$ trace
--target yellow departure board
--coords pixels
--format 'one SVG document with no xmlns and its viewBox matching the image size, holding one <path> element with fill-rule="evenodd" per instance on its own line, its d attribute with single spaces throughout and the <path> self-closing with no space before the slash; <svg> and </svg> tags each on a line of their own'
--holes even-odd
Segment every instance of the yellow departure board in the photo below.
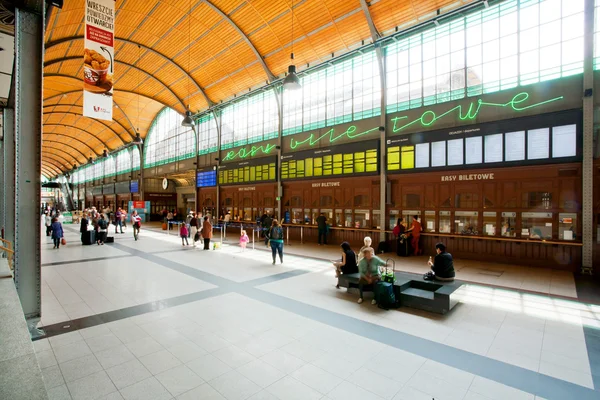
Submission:
<svg viewBox="0 0 600 400">
<path fill-rule="evenodd" d="M 390 171 L 398 170 L 415 169 L 415 145 L 407 145 L 405 146 L 393 146 L 387 148 L 387 170 Z"/>
<path fill-rule="evenodd" d="M 223 185 L 236 184 L 270 181 L 276 180 L 276 162 L 256 165 L 245 165 L 222 170 L 219 171 L 219 184 Z"/>
<path fill-rule="evenodd" d="M 378 142 L 371 141 L 360 144 L 344 145 L 318 150 L 301 152 L 290 156 L 284 156 L 281 165 L 281 177 L 283 180 L 288 179 L 315 178 L 333 176 L 353 175 L 367 173 L 378 173 Z"/>
</svg>

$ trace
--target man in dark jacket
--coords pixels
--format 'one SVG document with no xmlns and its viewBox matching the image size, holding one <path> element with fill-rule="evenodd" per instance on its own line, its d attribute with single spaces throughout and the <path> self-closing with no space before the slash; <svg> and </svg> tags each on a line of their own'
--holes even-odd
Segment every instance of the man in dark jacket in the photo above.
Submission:
<svg viewBox="0 0 600 400">
<path fill-rule="evenodd" d="M 320 213 L 320 215 L 316 220 L 318 227 L 318 243 L 319 245 L 323 244 L 327 245 L 327 219 L 324 213 Z"/>
<path fill-rule="evenodd" d="M 453 264 L 453 259 L 451 254 L 446 252 L 446 248 L 444 244 L 440 242 L 435 245 L 437 255 L 436 255 L 434 260 L 429 260 L 428 264 L 433 272 L 435 279 L 441 281 L 453 281 L 455 277 L 455 272 Z"/>
</svg>

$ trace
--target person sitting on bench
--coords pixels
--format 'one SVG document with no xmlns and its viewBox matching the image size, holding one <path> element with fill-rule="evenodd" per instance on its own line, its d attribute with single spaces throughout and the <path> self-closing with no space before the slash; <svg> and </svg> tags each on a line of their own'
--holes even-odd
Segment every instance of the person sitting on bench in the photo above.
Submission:
<svg viewBox="0 0 600 400">
<path fill-rule="evenodd" d="M 353 274 L 358 272 L 358 268 L 356 259 L 356 255 L 348 242 L 344 242 L 340 245 L 342 256 L 341 261 L 332 261 L 336 271 L 336 276 L 338 280 L 336 287 L 338 289 L 340 288 L 339 281 L 340 275 L 345 274 Z"/>
<path fill-rule="evenodd" d="M 360 275 L 359 284 L 360 297 L 358 301 L 360 305 L 363 301 L 363 293 L 364 285 L 373 285 L 381 280 L 381 274 L 380 267 L 385 266 L 386 262 L 374 255 L 374 249 L 370 247 L 361 250 L 364 257 L 359 263 L 358 267 Z M 372 300 L 372 304 L 376 304 L 376 300 Z"/>
<path fill-rule="evenodd" d="M 455 270 L 453 264 L 453 259 L 451 254 L 446 252 L 446 246 L 440 242 L 435 245 L 437 255 L 433 261 L 431 259 L 427 262 L 432 271 L 427 273 L 424 277 L 424 279 L 428 280 L 453 281 L 455 277 Z"/>
<path fill-rule="evenodd" d="M 368 248 L 371 248 L 372 244 L 372 240 L 370 237 L 366 236 L 364 239 L 364 246 L 359 250 L 358 257 L 358 262 L 359 262 L 364 258 L 363 251 Z"/>
</svg>

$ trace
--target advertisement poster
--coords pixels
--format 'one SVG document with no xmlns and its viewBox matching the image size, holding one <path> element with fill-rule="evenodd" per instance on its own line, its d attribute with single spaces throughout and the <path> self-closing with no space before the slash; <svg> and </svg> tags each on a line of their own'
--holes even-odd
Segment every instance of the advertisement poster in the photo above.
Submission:
<svg viewBox="0 0 600 400">
<path fill-rule="evenodd" d="M 112 120 L 113 100 L 112 102 L 113 88 L 114 54 L 114 22 L 115 18 L 114 5 L 114 0 L 85 0 L 85 30 L 83 74 L 84 82 L 84 116 L 106 120 Z"/>
</svg>

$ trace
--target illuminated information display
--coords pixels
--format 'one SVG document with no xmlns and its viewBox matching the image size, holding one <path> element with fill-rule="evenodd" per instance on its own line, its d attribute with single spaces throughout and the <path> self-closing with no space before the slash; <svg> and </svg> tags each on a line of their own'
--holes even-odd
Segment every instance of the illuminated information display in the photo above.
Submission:
<svg viewBox="0 0 600 400">
<path fill-rule="evenodd" d="M 274 181 L 277 179 L 276 170 L 276 157 L 268 157 L 241 162 L 228 164 L 224 164 L 219 167 L 219 173 L 218 177 L 220 185 L 230 185 Z"/>
<path fill-rule="evenodd" d="M 291 154 L 287 154 L 282 157 L 281 170 L 281 180 L 291 179 L 314 178 L 329 176 L 337 176 L 378 173 L 379 169 L 378 156 L 379 141 L 364 141 L 366 142 L 355 143 L 298 152 Z"/>
<path fill-rule="evenodd" d="M 217 185 L 217 175 L 216 170 L 210 169 L 211 170 L 199 171 L 197 173 L 197 180 L 196 178 L 197 187 L 212 187 Z"/>
<path fill-rule="evenodd" d="M 387 171 L 407 172 L 431 168 L 450 169 L 492 165 L 496 166 L 538 164 L 552 162 L 572 162 L 581 157 L 582 139 L 579 124 L 570 122 L 581 120 L 581 112 L 578 110 L 543 116 L 543 118 L 526 118 L 488 123 L 459 128 L 450 128 L 442 130 L 400 135 L 387 139 Z"/>
</svg>

